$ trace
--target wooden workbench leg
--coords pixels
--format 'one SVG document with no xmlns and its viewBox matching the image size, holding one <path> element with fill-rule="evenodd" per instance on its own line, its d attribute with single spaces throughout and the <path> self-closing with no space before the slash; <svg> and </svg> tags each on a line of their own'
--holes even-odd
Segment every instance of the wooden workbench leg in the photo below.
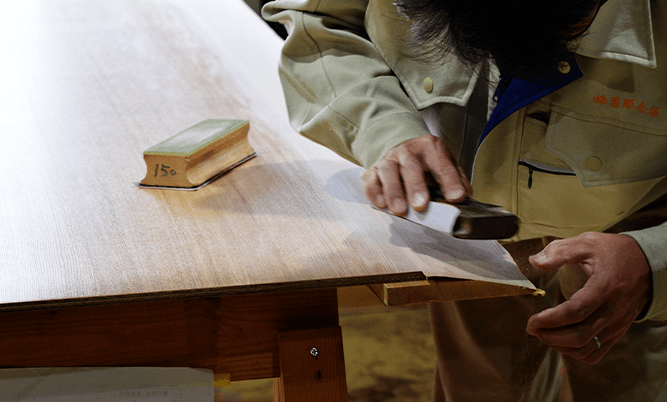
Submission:
<svg viewBox="0 0 667 402">
<path fill-rule="evenodd" d="M 312 402 L 316 401 L 339 402 L 348 402 L 346 383 L 341 328 L 335 325 L 331 327 L 289 331 L 279 333 L 279 354 L 281 373 L 281 377 L 274 380 L 275 402 Z"/>
<path fill-rule="evenodd" d="M 282 379 L 280 378 L 274 378 L 273 381 L 274 398 L 274 402 L 284 402 L 283 395 L 282 387 L 281 385 Z"/>
</svg>

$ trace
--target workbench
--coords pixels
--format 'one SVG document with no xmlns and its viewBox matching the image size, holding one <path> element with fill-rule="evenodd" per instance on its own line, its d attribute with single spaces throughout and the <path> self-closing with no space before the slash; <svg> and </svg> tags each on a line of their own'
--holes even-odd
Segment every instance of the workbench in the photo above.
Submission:
<svg viewBox="0 0 667 402">
<path fill-rule="evenodd" d="M 425 281 L 424 270 L 444 268 L 438 235 L 372 209 L 359 187 L 361 168 L 298 136 L 289 125 L 277 72 L 281 40 L 240 0 L 70 0 L 5 2 L 0 7 L 0 47 L 4 60 L 0 77 L 0 169 L 3 185 L 0 202 L 0 367 L 99 366 L 147 366 L 207 368 L 234 381 L 275 377 L 276 401 L 347 401 L 337 290 L 354 286 Z M 258 156 L 197 191 L 140 189 L 134 184 L 147 173 L 141 152 L 166 138 L 207 118 L 245 119 L 250 122 L 249 140 Z"/>
</svg>

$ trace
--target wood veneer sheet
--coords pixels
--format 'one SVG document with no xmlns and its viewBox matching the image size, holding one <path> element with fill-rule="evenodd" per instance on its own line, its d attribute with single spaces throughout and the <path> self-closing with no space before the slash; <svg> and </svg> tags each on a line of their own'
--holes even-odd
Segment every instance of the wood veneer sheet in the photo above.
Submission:
<svg viewBox="0 0 667 402">
<path fill-rule="evenodd" d="M 441 247 L 448 248 L 448 254 L 455 258 L 450 269 L 444 276 L 485 281 L 519 286 L 534 289 L 534 285 L 522 274 L 509 254 L 497 241 L 485 240 L 464 240 L 448 237 Z M 428 277 L 434 277 L 443 276 L 443 272 L 434 269 L 424 273 Z"/>
<path fill-rule="evenodd" d="M 421 271 L 429 278 L 445 277 L 449 278 L 466 279 L 504 284 L 532 289 L 536 288 L 521 272 L 509 253 L 496 240 L 473 240 L 459 239 L 399 218 L 391 218 L 395 221 L 390 225 L 391 233 L 391 242 L 396 245 L 410 248 L 424 259 L 437 259 L 440 264 L 424 264 Z"/>
</svg>

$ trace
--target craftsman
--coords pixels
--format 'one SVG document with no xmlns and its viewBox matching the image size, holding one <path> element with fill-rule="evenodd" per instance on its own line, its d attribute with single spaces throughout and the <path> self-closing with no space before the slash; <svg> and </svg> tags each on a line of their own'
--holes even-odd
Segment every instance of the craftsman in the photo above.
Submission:
<svg viewBox="0 0 667 402">
<path fill-rule="evenodd" d="M 434 401 L 667 401 L 667 223 L 667 111 L 667 0 L 522 0 L 511 2 L 471 0 L 278 0 L 264 7 L 264 18 L 285 24 L 289 34 L 284 46 L 280 70 L 292 125 L 302 134 L 367 168 L 361 183 L 371 203 L 400 215 L 409 207 L 422 211 L 428 203 L 427 181 L 434 178 L 450 202 L 459 202 L 468 196 L 506 208 L 522 219 L 518 235 L 504 243 L 528 278 L 547 293 L 546 298 L 520 297 L 431 304 L 430 308 L 438 355 Z"/>
</svg>

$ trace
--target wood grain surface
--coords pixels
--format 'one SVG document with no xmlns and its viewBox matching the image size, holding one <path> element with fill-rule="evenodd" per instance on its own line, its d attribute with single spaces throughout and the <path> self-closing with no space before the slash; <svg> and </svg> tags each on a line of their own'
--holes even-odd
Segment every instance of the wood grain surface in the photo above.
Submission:
<svg viewBox="0 0 667 402">
<path fill-rule="evenodd" d="M 281 105 L 275 104 L 279 39 L 239 0 L 212 1 L 122 0 L 38 0 L 29 2 L 3 2 L 0 6 L 0 42 L 5 60 L 0 77 L 0 169 L 3 186 L 0 197 L 0 310 L 9 311 L 129 301 L 153 300 L 406 281 L 425 279 L 422 270 L 448 269 L 438 251 L 439 234 L 412 228 L 411 224 L 372 210 L 358 186 L 361 169 L 293 133 Z M 142 151 L 207 118 L 242 119 L 250 121 L 249 142 L 259 155 L 197 192 L 141 189 L 132 184 L 146 175 Z"/>
</svg>

